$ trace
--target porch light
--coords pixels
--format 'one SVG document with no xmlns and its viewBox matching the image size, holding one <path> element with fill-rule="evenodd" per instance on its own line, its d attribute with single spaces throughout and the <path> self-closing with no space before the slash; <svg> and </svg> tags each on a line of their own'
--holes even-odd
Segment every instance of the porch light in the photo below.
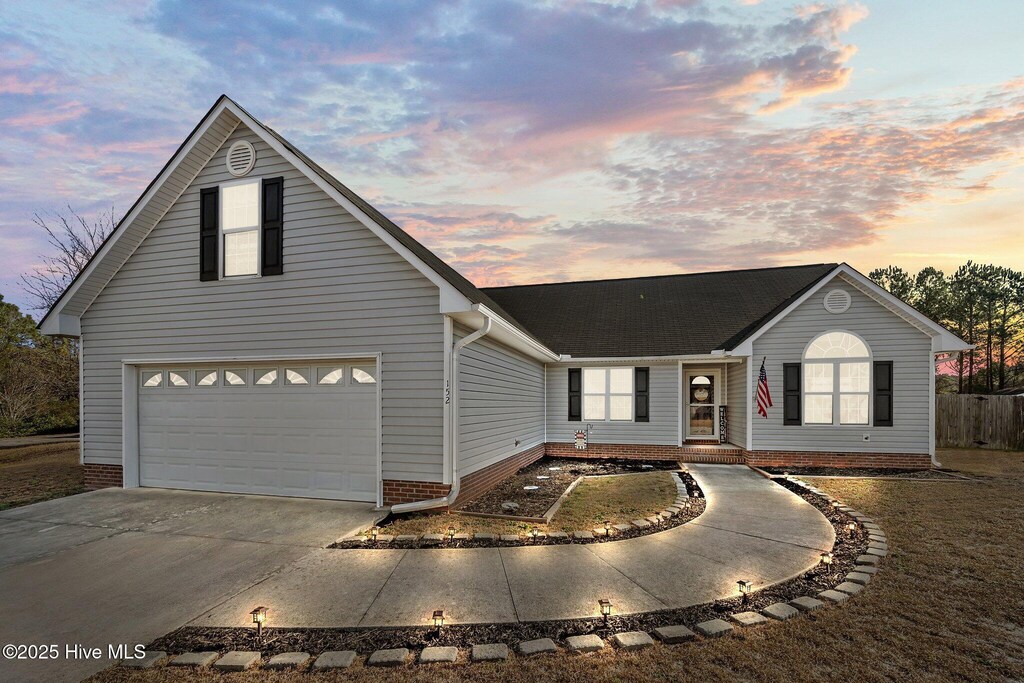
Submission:
<svg viewBox="0 0 1024 683">
<path fill-rule="evenodd" d="M 603 618 L 605 626 L 608 624 L 609 618 L 612 612 L 613 605 L 609 600 L 605 599 L 600 599 L 599 604 L 600 612 Z"/>
<path fill-rule="evenodd" d="M 454 526 L 451 526 L 447 528 L 447 533 L 449 541 L 453 541 L 454 537 L 456 533 L 456 530 Z"/>
<path fill-rule="evenodd" d="M 433 612 L 432 619 L 434 627 L 440 630 L 444 624 L 444 614 L 443 610 L 438 609 Z"/>
<path fill-rule="evenodd" d="M 373 526 L 370 531 L 370 539 L 375 542 L 377 539 L 379 531 L 379 526 Z"/>
<path fill-rule="evenodd" d="M 849 533 L 849 537 L 853 539 L 857 526 L 856 522 L 852 521 L 847 524 L 847 528 Z"/>
<path fill-rule="evenodd" d="M 833 560 L 833 552 L 823 552 L 820 556 L 820 564 L 826 568 L 832 564 Z"/>
<path fill-rule="evenodd" d="M 250 614 L 252 619 L 252 623 L 256 624 L 257 634 L 258 637 L 262 635 L 262 629 L 267 617 L 267 607 L 259 606 L 252 610 Z"/>
<path fill-rule="evenodd" d="M 742 596 L 742 604 L 747 604 L 749 600 L 749 595 L 752 590 L 752 582 L 748 580 L 739 580 L 737 583 L 739 591 Z"/>
</svg>

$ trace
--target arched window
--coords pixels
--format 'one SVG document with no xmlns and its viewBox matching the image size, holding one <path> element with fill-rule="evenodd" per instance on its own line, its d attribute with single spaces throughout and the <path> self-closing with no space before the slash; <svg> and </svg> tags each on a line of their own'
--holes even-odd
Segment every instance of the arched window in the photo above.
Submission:
<svg viewBox="0 0 1024 683">
<path fill-rule="evenodd" d="M 835 331 L 822 334 L 813 340 L 806 348 L 803 359 L 804 395 L 804 424 L 816 424 L 865 425 L 869 423 L 871 356 L 868 346 L 860 337 L 848 332 Z"/>
</svg>

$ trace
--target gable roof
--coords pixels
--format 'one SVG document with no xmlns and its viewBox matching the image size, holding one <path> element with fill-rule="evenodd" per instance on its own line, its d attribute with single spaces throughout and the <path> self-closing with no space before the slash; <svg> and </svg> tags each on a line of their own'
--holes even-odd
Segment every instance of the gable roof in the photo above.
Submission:
<svg viewBox="0 0 1024 683">
<path fill-rule="evenodd" d="M 440 289 L 440 312 L 496 319 L 499 335 L 543 359 L 556 359 L 558 353 L 579 357 L 628 357 L 700 355 L 726 351 L 748 356 L 751 342 L 824 284 L 830 275 L 838 275 L 932 337 L 934 351 L 958 351 L 972 347 L 845 264 L 830 264 L 480 289 L 270 128 L 223 94 L 198 124 L 38 325 L 45 334 L 79 336 L 81 315 L 238 126 L 244 124 Z"/>
<path fill-rule="evenodd" d="M 559 353 L 579 357 L 637 357 L 699 355 L 730 348 L 836 269 L 838 264 L 816 264 L 801 266 L 505 287 L 485 288 L 485 293 L 526 326 L 547 346 Z"/>
<path fill-rule="evenodd" d="M 40 321 L 39 327 L 44 333 L 76 336 L 80 334 L 79 318 L 143 240 L 238 125 L 244 124 L 312 180 L 441 289 L 442 311 L 466 311 L 474 304 L 485 306 L 529 338 L 540 344 L 528 330 L 473 284 L 277 133 L 256 119 L 226 95 L 222 94 L 133 205 L 82 270 Z"/>
</svg>

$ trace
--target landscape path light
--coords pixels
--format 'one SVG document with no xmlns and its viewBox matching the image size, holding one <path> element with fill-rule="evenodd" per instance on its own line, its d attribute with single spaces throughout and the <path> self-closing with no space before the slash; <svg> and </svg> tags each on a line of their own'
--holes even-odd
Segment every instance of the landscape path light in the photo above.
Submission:
<svg viewBox="0 0 1024 683">
<path fill-rule="evenodd" d="M 850 538 L 853 538 L 856 530 L 857 526 L 856 522 L 852 521 L 847 524 L 848 534 Z"/>
<path fill-rule="evenodd" d="M 434 627 L 440 631 L 444 624 L 444 611 L 440 609 L 433 611 L 432 619 Z"/>
<path fill-rule="evenodd" d="M 827 569 L 831 565 L 833 561 L 833 552 L 823 552 L 820 556 L 820 564 Z"/>
<path fill-rule="evenodd" d="M 599 606 L 600 612 L 603 618 L 604 623 L 607 627 L 609 620 L 609 618 L 612 612 L 613 604 L 607 599 L 599 599 Z"/>
<path fill-rule="evenodd" d="M 448 537 L 448 539 L 450 542 L 454 540 L 454 537 L 456 533 L 456 530 L 454 526 L 449 526 L 447 531 Z"/>
<path fill-rule="evenodd" d="M 262 629 L 267 617 L 267 607 L 263 606 L 258 606 L 250 612 L 252 621 L 256 626 L 258 638 L 262 635 Z"/>
<path fill-rule="evenodd" d="M 738 584 L 739 591 L 742 596 L 742 604 L 746 605 L 749 601 L 749 596 L 752 590 L 752 582 L 748 580 L 740 580 L 736 583 Z"/>
<path fill-rule="evenodd" d="M 371 528 L 370 533 L 370 537 L 371 541 L 376 541 L 379 533 L 379 526 L 376 525 Z"/>
</svg>

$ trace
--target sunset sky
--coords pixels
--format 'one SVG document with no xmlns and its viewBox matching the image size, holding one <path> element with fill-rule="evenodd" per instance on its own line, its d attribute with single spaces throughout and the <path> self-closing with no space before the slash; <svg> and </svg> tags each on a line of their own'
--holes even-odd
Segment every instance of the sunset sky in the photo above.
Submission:
<svg viewBox="0 0 1024 683">
<path fill-rule="evenodd" d="M 0 32 L 0 294 L 21 306 L 27 301 L 16 281 L 47 248 L 31 217 L 70 205 L 88 217 L 106 209 L 124 213 L 222 91 L 285 136 L 480 286 L 846 260 L 862 271 L 889 264 L 952 268 L 969 259 L 1021 268 L 1024 259 L 1024 3 L 1019 0 L 831 2 L 657 0 L 620 2 L 478 0 L 423 2 L 151 2 L 55 3 L 5 2 Z"/>
</svg>

